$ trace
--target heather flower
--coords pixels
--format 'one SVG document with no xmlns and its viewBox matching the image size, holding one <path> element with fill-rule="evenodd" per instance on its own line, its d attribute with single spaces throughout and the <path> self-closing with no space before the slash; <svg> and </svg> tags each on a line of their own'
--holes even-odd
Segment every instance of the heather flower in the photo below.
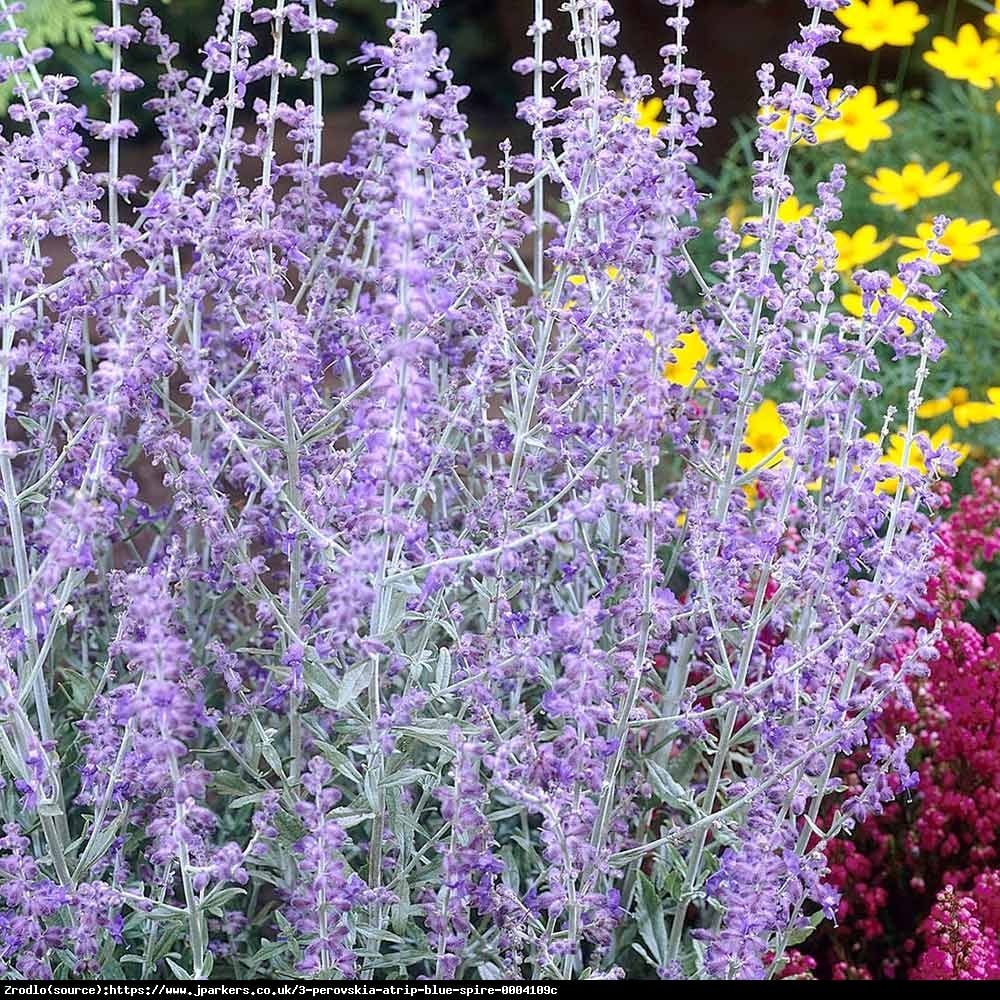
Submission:
<svg viewBox="0 0 1000 1000">
<path fill-rule="evenodd" d="M 826 845 L 831 879 L 844 893 L 837 914 L 839 924 L 805 946 L 817 959 L 817 974 L 837 978 L 990 978 L 993 969 L 1000 911 L 997 904 L 996 778 L 998 762 L 992 738 L 998 701 L 996 679 L 997 633 L 981 634 L 964 617 L 981 597 L 987 580 L 982 569 L 997 557 L 1000 517 L 995 465 L 973 470 L 971 494 L 960 499 L 941 529 L 937 552 L 937 572 L 927 592 L 933 611 L 942 618 L 928 677 L 915 679 L 886 713 L 885 724 L 903 724 L 914 736 L 913 758 L 921 778 L 909 797 L 900 798 L 859 826 L 851 840 L 836 838 Z M 857 794 L 856 773 L 849 761 L 842 768 L 849 794 Z M 910 643 L 904 641 L 894 655 L 905 655 Z"/>
<path fill-rule="evenodd" d="M 927 947 L 912 977 L 917 980 L 1000 980 L 1000 953 L 995 932 L 985 930 L 976 916 L 976 904 L 974 899 L 957 897 L 953 887 L 949 884 L 940 893 L 928 919 L 924 934 Z"/>
</svg>

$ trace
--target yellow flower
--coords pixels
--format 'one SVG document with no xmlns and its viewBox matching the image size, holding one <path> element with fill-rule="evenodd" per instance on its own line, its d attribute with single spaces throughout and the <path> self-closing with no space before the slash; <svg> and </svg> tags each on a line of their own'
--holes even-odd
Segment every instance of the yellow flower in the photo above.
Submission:
<svg viewBox="0 0 1000 1000">
<path fill-rule="evenodd" d="M 851 292 L 841 296 L 841 303 L 850 314 L 858 318 L 863 318 L 865 314 L 862 296 L 859 292 Z M 911 296 L 903 299 L 904 305 L 920 312 L 934 313 L 935 309 L 933 303 Z M 906 289 L 902 281 L 897 277 L 893 277 L 887 293 L 897 300 L 902 299 Z M 907 336 L 914 331 L 914 322 L 908 317 L 900 317 L 897 324 Z M 873 303 L 871 309 L 871 315 L 877 315 L 882 304 L 880 295 Z"/>
<path fill-rule="evenodd" d="M 699 366 L 708 355 L 708 348 L 696 329 L 679 336 L 678 341 L 669 352 L 670 359 L 664 365 L 663 374 L 667 381 L 685 388 L 704 388 L 706 384 L 698 375 Z"/>
<path fill-rule="evenodd" d="M 885 45 L 906 47 L 914 43 L 916 33 L 928 25 L 928 18 L 921 13 L 916 3 L 909 0 L 896 4 L 891 0 L 871 0 L 867 4 L 860 0 L 854 0 L 848 7 L 836 11 L 835 16 L 847 28 L 842 39 L 850 44 L 858 45 L 872 52 Z"/>
<path fill-rule="evenodd" d="M 1000 40 L 995 38 L 981 39 L 975 25 L 967 24 L 960 28 L 955 41 L 943 36 L 936 36 L 932 41 L 933 51 L 924 53 L 924 60 L 950 78 L 965 81 L 980 89 L 990 89 L 1000 74 Z"/>
<path fill-rule="evenodd" d="M 985 20 L 985 24 L 988 30 L 996 34 L 1000 34 L 1000 0 L 995 3 L 995 12 L 986 15 Z"/>
<path fill-rule="evenodd" d="M 950 257 L 940 253 L 933 253 L 932 258 L 935 263 L 956 262 L 960 263 L 975 260 L 981 256 L 981 250 L 978 244 L 996 235 L 997 231 L 986 218 L 970 222 L 964 218 L 960 217 L 951 220 L 938 242 L 951 251 Z M 902 263 L 927 256 L 926 244 L 933 236 L 932 222 L 922 222 L 917 227 L 915 237 L 899 237 L 899 244 L 913 249 L 899 259 Z"/>
<path fill-rule="evenodd" d="M 967 389 L 960 387 L 955 387 L 949 391 L 946 396 L 926 401 L 916 411 L 917 416 L 922 419 L 931 419 L 942 415 L 950 411 L 954 408 L 968 402 L 969 394 Z"/>
<path fill-rule="evenodd" d="M 733 229 L 737 230 L 745 217 L 746 209 L 746 203 L 740 199 L 735 199 L 726 210 L 725 215 Z"/>
<path fill-rule="evenodd" d="M 772 456 L 788 436 L 788 428 L 778 412 L 777 405 L 774 401 L 766 399 L 748 417 L 747 428 L 743 443 L 745 450 L 740 453 L 738 460 L 740 467 L 744 470 L 748 470 L 769 459 L 768 467 L 778 464 L 783 456 L 783 451 L 779 450 Z"/>
<path fill-rule="evenodd" d="M 992 187 L 994 192 L 1000 197 L 1000 178 L 999 180 L 994 181 Z"/>
<path fill-rule="evenodd" d="M 874 176 L 865 177 L 865 182 L 873 191 L 869 198 L 874 204 L 893 207 L 899 210 L 905 210 L 917 204 L 919 200 L 939 196 L 951 191 L 962 178 L 958 172 L 949 173 L 950 164 L 944 161 L 926 172 L 921 165 L 908 162 L 899 173 L 883 166 L 877 169 Z"/>
<path fill-rule="evenodd" d="M 893 466 L 900 471 L 909 468 L 915 469 L 926 476 L 928 470 L 923 452 L 916 440 L 911 442 L 908 460 L 904 465 L 905 436 L 899 432 L 891 435 L 888 449 L 880 461 Z M 930 443 L 933 450 L 938 450 L 945 444 L 953 445 L 951 450 L 957 452 L 956 464 L 960 464 L 968 456 L 969 446 L 953 442 L 953 428 L 946 424 L 930 435 Z M 900 481 L 899 475 L 878 482 L 876 491 L 894 494 L 898 490 Z M 868 440 L 878 440 L 876 435 L 865 435 Z"/>
<path fill-rule="evenodd" d="M 880 256 L 893 244 L 892 238 L 878 241 L 876 227 L 869 224 L 862 226 L 852 234 L 838 230 L 833 233 L 838 257 L 836 266 L 837 270 L 849 274 Z"/>
<path fill-rule="evenodd" d="M 658 120 L 663 108 L 663 101 L 658 97 L 653 97 L 646 101 L 637 102 L 634 124 L 639 128 L 647 130 L 652 136 L 656 137 L 666 123 Z"/>
<path fill-rule="evenodd" d="M 796 196 L 792 195 L 778 206 L 777 215 L 778 221 L 785 224 L 797 223 L 812 214 L 815 207 L 811 204 L 801 205 Z M 748 247 L 758 242 L 757 237 L 746 235 L 742 241 L 742 247 Z M 758 223 L 762 221 L 761 216 L 753 216 L 744 218 L 744 223 Z"/>
<path fill-rule="evenodd" d="M 838 108 L 839 117 L 835 120 L 824 119 L 815 125 L 816 140 L 821 143 L 843 140 L 848 147 L 858 152 L 864 152 L 872 142 L 889 138 L 893 130 L 884 122 L 897 111 L 899 104 L 894 100 L 887 100 L 879 103 L 876 90 L 873 86 L 864 86 L 854 96 L 843 101 Z M 830 91 L 830 103 L 835 104 L 842 92 L 835 89 Z"/>
<path fill-rule="evenodd" d="M 1000 418 L 1000 406 L 993 402 L 977 401 L 970 401 L 954 406 L 954 418 L 957 425 L 964 428 L 972 424 L 984 423 Z"/>
<path fill-rule="evenodd" d="M 917 411 L 917 416 L 923 419 L 934 418 L 950 411 L 953 412 L 955 423 L 964 428 L 972 424 L 983 423 L 1000 418 L 1000 387 L 993 387 L 986 392 L 990 402 L 970 400 L 968 390 L 962 387 L 955 387 L 944 397 L 930 400 L 920 406 Z"/>
</svg>

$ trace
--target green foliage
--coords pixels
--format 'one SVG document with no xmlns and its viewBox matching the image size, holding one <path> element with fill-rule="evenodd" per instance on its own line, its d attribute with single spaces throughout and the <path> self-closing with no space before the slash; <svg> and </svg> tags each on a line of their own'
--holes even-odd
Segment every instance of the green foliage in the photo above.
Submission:
<svg viewBox="0 0 1000 1000">
<path fill-rule="evenodd" d="M 17 17 L 17 24 L 28 32 L 25 44 L 30 50 L 40 47 L 61 48 L 67 46 L 89 55 L 96 54 L 106 59 L 110 57 L 110 50 L 106 45 L 94 43 L 93 29 L 102 23 L 95 10 L 95 4 L 90 0 L 27 0 L 25 11 Z M 5 111 L 13 94 L 13 81 L 7 81 L 0 85 L 0 113 Z M 0 54 L 5 55 L 15 54 L 12 46 L 0 46 Z"/>
</svg>

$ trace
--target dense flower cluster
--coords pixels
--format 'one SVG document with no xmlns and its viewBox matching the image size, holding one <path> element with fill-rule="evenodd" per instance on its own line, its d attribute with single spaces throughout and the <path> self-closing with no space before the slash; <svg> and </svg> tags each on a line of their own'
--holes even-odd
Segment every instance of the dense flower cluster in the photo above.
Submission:
<svg viewBox="0 0 1000 1000">
<path fill-rule="evenodd" d="M 925 377 L 943 347 L 932 328 L 947 219 L 934 220 L 922 252 L 892 273 L 857 268 L 857 314 L 836 308 L 843 167 L 798 193 L 787 176 L 794 148 L 834 131 L 851 137 L 869 95 L 834 92 L 823 49 L 839 35 L 830 17 L 846 0 L 806 0 L 807 22 L 776 66 L 762 66 L 753 193 L 758 215 L 718 227 L 712 264 L 699 269 L 690 253 L 704 199 L 694 179 L 701 132 L 713 124 L 711 85 L 684 61 L 690 0 L 669 0 L 656 127 L 639 112 L 658 88 L 615 48 L 619 27 L 607 0 L 535 1 L 527 15 L 529 53 L 514 65 L 532 84 L 517 113 L 532 131 L 529 150 L 502 143 L 495 164 L 473 151 L 447 54 L 427 24 L 437 0 L 396 0 L 385 40 L 361 47 L 372 88 L 345 157 L 330 161 L 322 106 L 325 38 L 337 25 L 316 2 L 225 0 L 196 74 L 177 68 L 177 48 L 154 13 L 114 0 L 97 38 L 113 56 L 94 81 L 108 96 L 101 120 L 73 102 L 74 79 L 44 75 L 45 51 L 28 49 L 11 0 L 0 0 L 13 123 L 0 136 L 1 580 L 0 757 L 3 761 L 0 960 L 11 975 L 477 977 L 764 977 L 837 896 L 815 833 L 845 753 L 861 757 L 857 793 L 828 836 L 883 809 L 899 787 L 910 788 L 906 734 L 874 738 L 873 722 L 934 654 L 936 632 L 900 630 L 924 608 L 940 480 L 961 456 L 915 428 Z M 888 353 L 916 370 L 905 414 L 888 411 L 871 441 L 861 414 Z M 146 178 L 122 173 L 130 94 L 144 98 L 163 140 Z M 147 82 L 127 70 L 129 49 L 154 48 L 163 73 Z M 305 66 L 285 59 L 284 40 L 296 32 L 310 40 Z M 304 80 L 312 101 L 284 101 L 283 80 Z M 568 55 L 554 55 L 551 14 L 568 33 Z M 782 405 L 768 401 L 779 376 L 795 387 Z"/>
<path fill-rule="evenodd" d="M 906 725 L 915 734 L 919 784 L 912 798 L 895 801 L 882 815 L 866 820 L 852 840 L 840 839 L 827 845 L 831 881 L 844 892 L 837 914 L 839 926 L 810 946 L 820 961 L 820 976 L 875 978 L 906 976 L 932 979 L 997 978 L 1000 925 L 1000 751 L 996 739 L 1000 716 L 1000 628 L 983 635 L 964 617 L 985 591 L 987 569 L 1000 553 L 1000 466 L 995 462 L 973 471 L 972 492 L 960 500 L 941 530 L 938 548 L 938 572 L 928 588 L 932 604 L 941 621 L 941 633 L 929 677 L 915 684 L 913 705 L 898 704 L 885 712 L 884 720 Z"/>
</svg>

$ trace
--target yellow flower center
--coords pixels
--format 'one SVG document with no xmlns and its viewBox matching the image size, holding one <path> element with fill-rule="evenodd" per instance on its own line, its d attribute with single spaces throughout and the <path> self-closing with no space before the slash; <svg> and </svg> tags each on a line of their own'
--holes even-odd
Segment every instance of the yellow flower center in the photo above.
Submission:
<svg viewBox="0 0 1000 1000">
<path fill-rule="evenodd" d="M 780 442 L 780 438 L 772 432 L 764 431 L 755 435 L 754 446 L 757 451 L 764 453 L 768 453 L 774 449 Z"/>
</svg>

